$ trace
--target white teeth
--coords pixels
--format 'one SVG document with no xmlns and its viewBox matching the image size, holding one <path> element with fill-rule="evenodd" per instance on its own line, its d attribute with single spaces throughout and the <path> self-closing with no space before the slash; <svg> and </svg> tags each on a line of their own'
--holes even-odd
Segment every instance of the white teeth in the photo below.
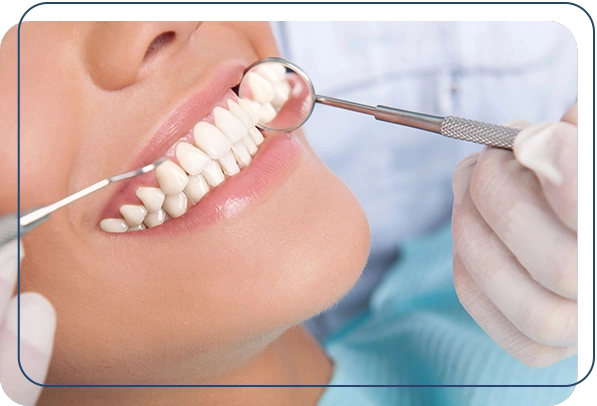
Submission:
<svg viewBox="0 0 597 406">
<path fill-rule="evenodd" d="M 158 211 L 161 207 L 163 203 L 165 196 L 164 192 L 161 189 L 153 187 L 139 187 L 136 192 L 136 195 L 141 201 L 149 212 L 153 212 Z"/>
<path fill-rule="evenodd" d="M 220 166 L 216 161 L 212 161 L 206 168 L 202 173 L 206 181 L 213 187 L 217 186 L 225 180 L 224 175 Z"/>
<path fill-rule="evenodd" d="M 245 138 L 234 145 L 233 144 L 232 150 L 237 161 L 242 167 L 247 167 L 250 163 L 252 159 L 250 154 L 244 142 Z"/>
<path fill-rule="evenodd" d="M 181 192 L 181 193 L 174 195 L 170 195 L 166 196 L 163 207 L 164 209 L 171 217 L 176 218 L 182 216 L 186 212 L 188 200 L 185 194 Z"/>
<path fill-rule="evenodd" d="M 262 76 L 254 72 L 249 72 L 247 75 L 247 81 L 248 85 L 252 92 L 253 100 L 261 104 L 268 103 L 272 101 L 275 95 L 273 86 L 271 82 L 270 82 Z"/>
<path fill-rule="evenodd" d="M 180 193 L 184 188 L 188 182 L 188 178 L 185 172 L 177 165 L 171 161 L 164 161 L 156 170 L 157 179 L 161 189 L 166 195 L 174 195 Z"/>
<path fill-rule="evenodd" d="M 249 130 L 249 133 L 254 143 L 258 146 L 264 141 L 263 135 L 261 133 L 257 128 L 254 127 Z"/>
<path fill-rule="evenodd" d="M 120 207 L 120 212 L 128 225 L 132 227 L 141 224 L 146 216 L 148 211 L 144 206 L 140 205 L 133 205 L 125 204 Z"/>
<path fill-rule="evenodd" d="M 140 224 L 136 226 L 132 226 L 126 231 L 130 232 L 135 231 L 140 231 L 146 229 L 146 226 L 144 224 Z"/>
<path fill-rule="evenodd" d="M 239 99 L 239 103 L 250 115 L 252 119 L 252 125 L 256 125 L 259 121 L 260 117 L 261 105 L 258 103 L 252 100 L 248 99 L 241 99 L 243 98 Z"/>
<path fill-rule="evenodd" d="M 253 117 L 251 116 L 249 112 L 242 107 L 231 99 L 228 99 L 227 102 L 229 109 L 230 113 L 231 113 L 238 118 L 244 123 L 247 128 L 249 128 L 255 125 L 253 121 Z"/>
<path fill-rule="evenodd" d="M 260 117 L 260 123 L 266 124 L 270 122 L 276 117 L 277 113 L 271 103 L 266 103 L 261 106 Z"/>
<path fill-rule="evenodd" d="M 148 213 L 144 220 L 144 224 L 148 227 L 150 228 L 163 224 L 166 218 L 166 214 L 165 214 L 164 210 L 160 209 L 157 211 Z"/>
<path fill-rule="evenodd" d="M 189 182 L 183 192 L 193 203 L 197 202 L 209 191 L 209 187 L 206 181 L 203 176 L 199 174 L 200 175 L 189 176 Z"/>
<path fill-rule="evenodd" d="M 125 220 L 121 219 L 111 218 L 103 219 L 100 223 L 100 227 L 103 231 L 113 233 L 123 233 L 127 231 L 129 227 Z"/>
<path fill-rule="evenodd" d="M 260 75 L 267 79 L 271 82 L 276 82 L 284 80 L 286 75 L 286 68 L 282 64 L 275 62 L 267 62 L 269 63 L 264 63 L 260 65 L 257 69 Z"/>
<path fill-rule="evenodd" d="M 235 159 L 234 155 L 232 151 L 228 151 L 223 157 L 218 160 L 223 170 L 227 175 L 232 176 L 240 172 L 240 169 Z"/>
<path fill-rule="evenodd" d="M 274 108 L 279 109 L 284 105 L 288 99 L 290 94 L 291 88 L 288 82 L 282 81 L 275 84 L 275 96 L 271 103 Z"/>
<path fill-rule="evenodd" d="M 257 146 L 251 137 L 252 136 L 245 136 L 242 141 L 251 157 L 252 156 L 257 152 L 258 148 Z"/>
<path fill-rule="evenodd" d="M 242 120 L 227 110 L 217 106 L 213 111 L 215 120 L 216 127 L 221 131 L 234 143 L 242 139 L 248 132 L 248 127 L 244 124 Z"/>
<path fill-rule="evenodd" d="M 212 160 L 203 152 L 189 143 L 181 142 L 176 145 L 176 156 L 180 165 L 188 174 L 193 175 L 199 174 L 209 163 Z"/>
<path fill-rule="evenodd" d="M 196 146 L 205 152 L 210 158 L 215 159 L 219 158 L 229 151 L 232 146 L 232 142 L 216 127 L 206 122 L 202 121 L 195 125 L 193 132 Z"/>
</svg>

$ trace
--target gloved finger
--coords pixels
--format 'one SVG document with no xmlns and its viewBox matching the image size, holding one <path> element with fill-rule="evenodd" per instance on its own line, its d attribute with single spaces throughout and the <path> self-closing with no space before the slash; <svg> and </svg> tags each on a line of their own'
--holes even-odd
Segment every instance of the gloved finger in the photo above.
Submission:
<svg viewBox="0 0 597 406">
<path fill-rule="evenodd" d="M 21 258 L 18 257 L 18 247 L 20 243 L 16 238 L 14 240 L 4 245 L 0 250 L 0 325 L 7 307 L 13 294 L 17 278 L 18 265 L 24 254 L 24 250 L 21 243 Z"/>
<path fill-rule="evenodd" d="M 525 167 L 533 171 L 541 183 L 544 193 L 549 203 L 559 218 L 573 231 L 577 231 L 577 216 L 578 210 L 577 191 L 578 187 L 577 152 L 578 146 L 577 129 L 575 125 L 565 122 L 557 123 L 542 123 L 533 125 L 520 132 L 515 139 L 513 145 L 513 150 L 517 160 Z M 570 113 L 568 119 L 573 120 L 573 113 Z"/>
<path fill-rule="evenodd" d="M 571 105 L 562 117 L 560 121 L 566 122 L 572 124 L 575 126 L 579 125 L 578 124 L 578 104 L 576 101 L 575 103 Z"/>
<path fill-rule="evenodd" d="M 523 167 L 513 156 L 511 152 L 494 148 L 487 148 L 480 156 L 471 181 L 470 192 L 476 208 L 486 222 L 535 280 L 552 292 L 570 299 L 577 299 L 577 243 L 576 234 L 563 224 L 555 214 L 547 202 L 535 174 Z"/>
<path fill-rule="evenodd" d="M 460 259 L 459 254 L 455 253 L 453 260 L 453 268 L 455 289 L 460 301 L 463 306 L 480 327 L 503 349 L 515 358 L 526 365 L 537 368 L 544 368 L 557 363 L 577 353 L 577 347 L 554 347 L 543 345 L 532 340 L 517 329 L 484 294 L 476 284 Z"/>
<path fill-rule="evenodd" d="M 47 299 L 38 293 L 27 292 L 20 295 L 21 303 L 20 334 L 21 332 L 20 359 L 22 369 L 30 379 L 38 383 L 44 383 L 51 357 L 56 323 L 56 315 L 53 307 Z M 5 322 L 0 329 L 0 382 L 5 393 L 16 403 L 27 406 L 34 405 L 40 394 L 42 387 L 30 382 L 23 374 L 18 364 L 17 339 L 17 300 L 15 296 L 9 306 Z"/>
<path fill-rule="evenodd" d="M 570 346 L 577 344 L 577 303 L 559 296 L 539 285 L 519 263 L 515 257 L 486 223 L 475 207 L 469 192 L 467 191 L 459 204 L 453 207 L 453 234 L 454 248 L 470 276 L 483 293 L 515 327 L 533 341 L 550 346 Z"/>
</svg>

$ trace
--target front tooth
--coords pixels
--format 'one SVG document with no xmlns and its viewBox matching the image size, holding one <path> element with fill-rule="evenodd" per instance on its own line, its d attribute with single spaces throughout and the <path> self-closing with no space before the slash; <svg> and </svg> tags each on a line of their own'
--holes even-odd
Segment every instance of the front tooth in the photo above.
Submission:
<svg viewBox="0 0 597 406">
<path fill-rule="evenodd" d="M 264 140 L 264 138 L 262 134 L 257 128 L 254 127 L 249 130 L 249 133 L 252 139 L 257 146 L 261 145 L 261 144 Z"/>
<path fill-rule="evenodd" d="M 247 75 L 247 82 L 252 92 L 253 100 L 261 104 L 268 103 L 273 99 L 275 95 L 273 86 L 271 82 L 270 82 L 262 76 L 254 72 L 249 72 Z"/>
<path fill-rule="evenodd" d="M 101 221 L 100 223 L 100 227 L 103 231 L 113 233 L 123 233 L 127 231 L 129 227 L 125 220 L 121 219 L 112 218 L 108 218 Z"/>
<path fill-rule="evenodd" d="M 227 175 L 232 176 L 240 172 L 240 169 L 235 159 L 233 152 L 230 151 L 223 156 L 223 157 L 218 160 L 222 168 Z"/>
<path fill-rule="evenodd" d="M 247 128 L 249 128 L 255 125 L 253 121 L 253 117 L 251 116 L 249 112 L 242 107 L 231 99 L 228 99 L 227 102 L 230 113 L 231 113 L 238 118 L 244 123 Z"/>
<path fill-rule="evenodd" d="M 144 219 L 148 212 L 144 206 L 140 205 L 135 205 L 125 204 L 120 207 L 120 212 L 127 224 L 131 227 L 136 226 L 142 223 Z"/>
<path fill-rule="evenodd" d="M 177 165 L 171 161 L 166 161 L 156 168 L 156 174 L 160 188 L 167 195 L 174 195 L 180 193 L 184 188 L 188 182 L 188 177 L 184 171 Z"/>
<path fill-rule="evenodd" d="M 196 146 L 205 152 L 210 158 L 215 159 L 219 158 L 229 151 L 232 146 L 232 143 L 227 136 L 222 133 L 218 128 L 206 122 L 200 122 L 195 125 L 193 132 Z"/>
<path fill-rule="evenodd" d="M 232 150 L 239 164 L 246 168 L 250 164 L 251 160 L 251 156 L 244 142 L 245 138 L 250 138 L 246 136 L 244 139 L 233 145 Z"/>
<path fill-rule="evenodd" d="M 185 142 L 179 142 L 176 147 L 176 156 L 181 166 L 188 174 L 193 175 L 199 174 L 209 163 L 212 160 L 202 151 L 190 144 Z"/>
<path fill-rule="evenodd" d="M 276 110 L 274 108 L 271 103 L 266 103 L 261 106 L 260 119 L 260 123 L 266 124 L 270 122 L 274 119 L 277 114 Z"/>
<path fill-rule="evenodd" d="M 161 207 L 163 203 L 165 196 L 164 192 L 160 188 L 150 187 L 139 187 L 136 192 L 136 195 L 141 201 L 149 212 L 154 212 L 158 211 Z"/>
<path fill-rule="evenodd" d="M 160 208 L 160 209 L 155 212 L 152 212 L 148 213 L 144 220 L 144 224 L 148 227 L 150 228 L 163 224 L 166 218 L 166 215 L 163 209 Z"/>
<path fill-rule="evenodd" d="M 283 81 L 275 84 L 275 96 L 271 103 L 274 108 L 279 109 L 285 104 L 289 97 L 291 89 L 287 81 Z"/>
<path fill-rule="evenodd" d="M 188 200 L 185 194 L 181 192 L 181 193 L 174 195 L 170 195 L 166 196 L 163 207 L 164 209 L 171 217 L 176 218 L 182 216 L 186 212 Z"/>
<path fill-rule="evenodd" d="M 197 202 L 209 191 L 209 187 L 206 181 L 202 175 L 198 174 L 199 175 L 189 176 L 189 182 L 183 192 L 193 203 Z"/>
<path fill-rule="evenodd" d="M 284 80 L 286 73 L 286 68 L 282 64 L 275 62 L 269 62 L 265 63 L 261 63 L 257 69 L 260 75 L 267 79 L 271 82 L 276 82 Z"/>
<path fill-rule="evenodd" d="M 260 104 L 252 100 L 239 98 L 239 103 L 250 115 L 252 119 L 252 126 L 258 124 L 260 116 L 261 106 Z"/>
<path fill-rule="evenodd" d="M 247 150 L 252 157 L 256 152 L 257 152 L 258 148 L 256 144 L 251 137 L 252 136 L 247 136 L 243 138 L 243 142 Z"/>
<path fill-rule="evenodd" d="M 135 231 L 140 231 L 146 229 L 146 226 L 144 224 L 140 224 L 136 226 L 132 226 L 126 231 L 130 232 Z"/>
<path fill-rule="evenodd" d="M 248 127 L 244 124 L 242 120 L 227 110 L 226 110 L 221 107 L 217 107 L 213 110 L 216 127 L 221 131 L 234 143 L 242 139 L 248 132 Z"/>
<path fill-rule="evenodd" d="M 220 166 L 216 161 L 212 161 L 206 168 L 202 173 L 206 181 L 213 187 L 217 186 L 225 180 L 224 175 Z"/>
</svg>

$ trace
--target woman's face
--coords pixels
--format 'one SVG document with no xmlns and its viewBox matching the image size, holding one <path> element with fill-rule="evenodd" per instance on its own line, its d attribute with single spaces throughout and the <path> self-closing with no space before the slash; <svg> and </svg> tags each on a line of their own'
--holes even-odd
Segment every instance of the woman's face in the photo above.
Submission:
<svg viewBox="0 0 597 406">
<path fill-rule="evenodd" d="M 363 213 L 351 193 L 316 157 L 301 133 L 268 135 L 249 166 L 217 187 L 184 214 L 152 229 L 118 234 L 103 232 L 98 225 L 103 218 L 112 217 L 122 203 L 140 204 L 133 191 L 140 184 L 156 185 L 155 171 L 143 178 L 118 183 L 55 212 L 48 221 L 24 237 L 26 255 L 21 268 L 21 291 L 40 291 L 57 309 L 58 328 L 48 383 L 85 384 L 184 383 L 190 369 L 207 380 L 235 367 L 265 347 L 290 326 L 326 309 L 350 289 L 364 266 L 369 246 L 369 232 Z M 238 84 L 244 68 L 258 59 L 278 54 L 268 23 L 192 22 L 31 23 L 22 23 L 20 37 L 20 156 L 21 210 L 52 203 L 99 180 L 140 166 L 163 156 L 172 145 L 221 104 L 226 92 Z M 17 27 L 4 36 L 0 51 L 1 123 L 0 171 L 4 185 L 0 190 L 0 214 L 17 210 Z"/>
</svg>

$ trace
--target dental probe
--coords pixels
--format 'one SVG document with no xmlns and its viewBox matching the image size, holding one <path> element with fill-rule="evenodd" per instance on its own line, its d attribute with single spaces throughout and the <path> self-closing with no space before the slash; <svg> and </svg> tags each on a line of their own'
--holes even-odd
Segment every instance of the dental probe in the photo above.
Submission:
<svg viewBox="0 0 597 406">
<path fill-rule="evenodd" d="M 375 107 L 320 95 L 316 95 L 316 102 L 327 105 L 374 116 L 376 120 L 388 122 L 433 132 L 448 137 L 511 150 L 514 140 L 520 129 L 513 128 L 450 116 L 446 117 L 438 116 L 398 109 L 380 105 Z"/>
<path fill-rule="evenodd" d="M 167 159 L 163 157 L 152 163 L 132 171 L 110 177 L 100 181 L 88 187 L 47 206 L 42 206 L 31 210 L 27 212 L 19 218 L 17 213 L 10 213 L 0 217 L 0 247 L 17 238 L 19 230 L 21 236 L 28 232 L 39 225 L 47 219 L 51 213 L 60 208 L 94 192 L 101 189 L 109 184 L 117 182 L 137 176 L 152 171 Z"/>
</svg>

